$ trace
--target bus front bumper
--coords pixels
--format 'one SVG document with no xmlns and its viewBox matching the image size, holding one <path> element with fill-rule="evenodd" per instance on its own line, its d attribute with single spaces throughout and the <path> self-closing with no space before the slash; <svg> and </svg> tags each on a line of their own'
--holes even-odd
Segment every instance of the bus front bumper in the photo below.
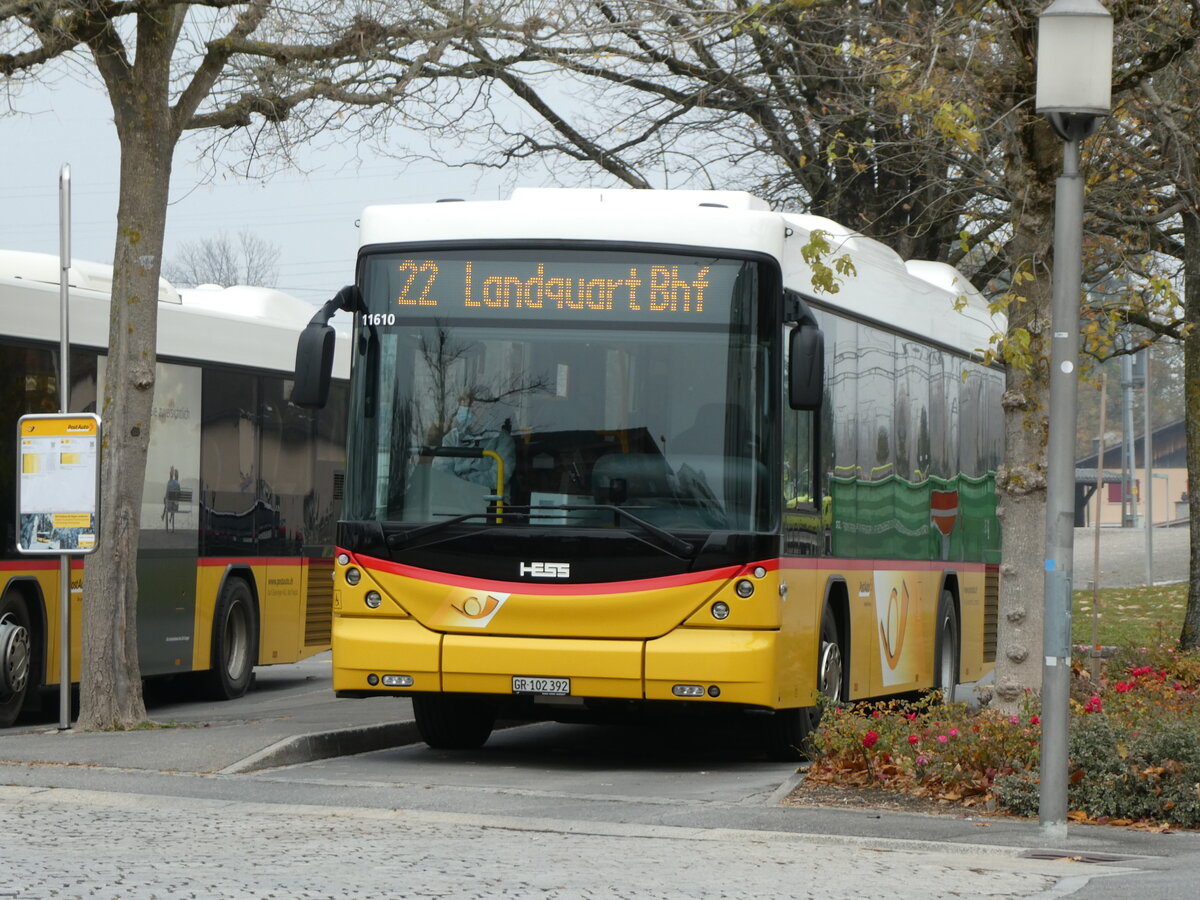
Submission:
<svg viewBox="0 0 1200 900">
<path fill-rule="evenodd" d="M 515 637 L 431 632 L 412 619 L 359 618 L 342 616 L 333 619 L 333 689 L 343 695 L 431 692 L 503 696 L 513 696 L 516 679 L 569 679 L 570 697 L 627 700 L 689 700 L 772 708 L 780 707 L 778 632 L 766 630 L 679 628 L 657 639 L 625 640 Z"/>
</svg>

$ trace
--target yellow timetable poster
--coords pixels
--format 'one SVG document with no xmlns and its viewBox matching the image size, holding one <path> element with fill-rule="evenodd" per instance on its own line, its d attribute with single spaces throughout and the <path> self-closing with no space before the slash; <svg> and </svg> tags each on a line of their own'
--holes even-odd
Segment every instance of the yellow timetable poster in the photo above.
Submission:
<svg viewBox="0 0 1200 900">
<path fill-rule="evenodd" d="M 18 549 L 25 553 L 79 554 L 93 551 L 97 543 L 100 427 L 99 418 L 92 414 L 26 415 L 19 420 Z"/>
</svg>

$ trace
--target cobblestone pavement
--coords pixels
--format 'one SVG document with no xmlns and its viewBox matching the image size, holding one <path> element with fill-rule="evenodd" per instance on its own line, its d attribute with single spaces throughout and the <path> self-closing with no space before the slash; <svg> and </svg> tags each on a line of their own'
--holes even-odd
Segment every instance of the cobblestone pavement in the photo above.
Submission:
<svg viewBox="0 0 1200 900">
<path fill-rule="evenodd" d="M 250 803 L 10 786 L 0 788 L 0 812 L 9 839 L 0 897 L 43 898 L 397 898 L 706 898 L 876 898 L 894 900 L 952 897 L 998 898 L 1063 897 L 1103 872 L 1073 860 L 1020 858 L 1012 851 L 970 846 L 948 851 L 928 843 L 859 838 L 824 838 L 776 833 L 467 816 L 459 814 Z"/>
</svg>

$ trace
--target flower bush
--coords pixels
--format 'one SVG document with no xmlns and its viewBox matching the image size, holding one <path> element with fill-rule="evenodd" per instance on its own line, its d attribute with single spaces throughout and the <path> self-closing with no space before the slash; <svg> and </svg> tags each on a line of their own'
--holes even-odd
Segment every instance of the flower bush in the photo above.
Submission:
<svg viewBox="0 0 1200 900">
<path fill-rule="evenodd" d="M 1072 820 L 1106 823 L 1166 823 L 1182 827 L 1200 827 L 1200 654 L 1183 654 L 1161 647 L 1128 651 L 1108 661 L 1099 682 L 1092 681 L 1081 667 L 1074 671 L 1070 704 L 1068 800 Z M 965 704 L 943 705 L 935 693 L 915 702 L 894 701 L 828 708 L 812 741 L 812 764 L 807 777 L 812 782 L 901 792 L 939 802 L 1028 816 L 1037 814 L 1041 722 L 1034 695 L 1027 697 L 1018 714 L 1004 714 L 987 707 L 972 713 Z"/>
</svg>

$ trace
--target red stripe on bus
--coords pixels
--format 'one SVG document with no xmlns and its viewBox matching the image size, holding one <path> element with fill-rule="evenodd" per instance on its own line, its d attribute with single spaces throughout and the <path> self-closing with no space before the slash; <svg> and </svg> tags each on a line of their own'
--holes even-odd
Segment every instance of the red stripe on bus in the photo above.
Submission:
<svg viewBox="0 0 1200 900">
<path fill-rule="evenodd" d="M 17 571 L 58 571 L 60 567 L 60 555 L 53 555 L 48 558 L 31 557 L 27 559 L 17 559 L 0 561 L 0 571 L 6 572 Z M 72 570 L 81 570 L 85 564 L 83 558 L 72 558 L 70 565 Z"/>
<path fill-rule="evenodd" d="M 348 553 L 352 561 L 366 569 L 380 571 L 442 585 L 469 589 L 492 590 L 502 589 L 512 593 L 539 595 L 589 595 L 653 590 L 691 585 L 712 581 L 724 581 L 759 564 L 765 568 L 774 568 L 778 561 L 772 561 L 731 566 L 680 575 L 633 580 L 581 584 L 488 580 L 433 571 L 366 556 L 357 556 L 347 551 L 339 551 Z"/>
<path fill-rule="evenodd" d="M 203 567 L 224 567 L 230 565 L 270 566 L 293 565 L 307 566 L 319 563 L 332 563 L 331 557 L 245 557 L 202 557 L 197 559 L 196 564 Z"/>
<path fill-rule="evenodd" d="M 780 569 L 801 570 L 810 569 L 852 571 L 890 571 L 905 570 L 928 571 L 942 571 L 950 569 L 966 572 L 983 572 L 990 566 L 999 565 L 978 562 L 931 560 L 859 559 L 804 557 L 789 557 L 778 560 Z"/>
</svg>

